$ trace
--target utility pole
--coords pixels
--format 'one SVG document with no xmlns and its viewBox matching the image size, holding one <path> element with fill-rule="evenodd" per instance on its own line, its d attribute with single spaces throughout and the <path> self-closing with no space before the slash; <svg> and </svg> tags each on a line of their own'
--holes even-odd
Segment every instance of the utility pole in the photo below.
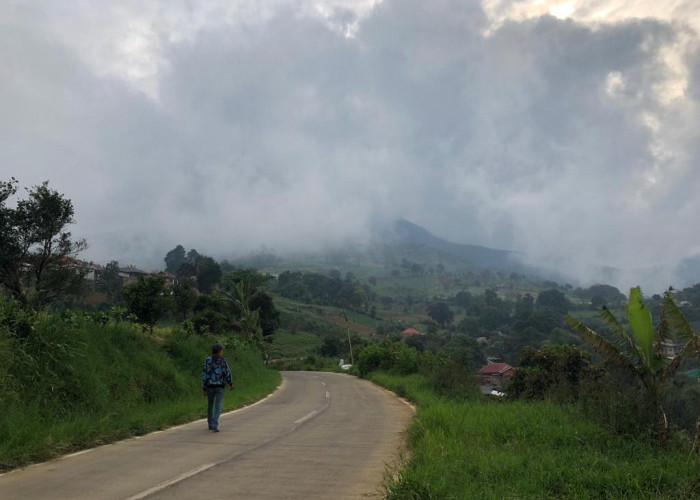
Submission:
<svg viewBox="0 0 700 500">
<path fill-rule="evenodd" d="M 341 310 L 341 315 L 345 320 L 346 321 L 347 333 L 348 340 L 350 353 L 350 358 L 351 364 L 355 365 L 354 364 L 353 353 L 351 339 L 350 334 L 349 321 L 345 312 L 344 310 L 345 309 Z"/>
</svg>

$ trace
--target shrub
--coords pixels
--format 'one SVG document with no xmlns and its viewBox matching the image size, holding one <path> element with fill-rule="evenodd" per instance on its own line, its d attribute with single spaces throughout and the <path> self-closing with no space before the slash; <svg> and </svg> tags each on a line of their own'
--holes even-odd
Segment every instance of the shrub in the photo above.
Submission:
<svg viewBox="0 0 700 500">
<path fill-rule="evenodd" d="M 379 343 L 367 346 L 360 351 L 358 358 L 358 369 L 361 376 L 364 376 L 373 371 L 378 370 L 382 370 L 400 374 L 405 374 L 416 373 L 418 370 L 418 352 L 414 349 L 400 342 L 393 342 L 389 340 L 385 340 Z"/>
<path fill-rule="evenodd" d="M 576 347 L 567 345 L 547 345 L 538 350 L 531 347 L 524 347 L 519 359 L 520 367 L 516 369 L 506 389 L 509 397 L 517 399 L 548 399 L 559 402 L 567 402 L 576 401 L 579 397 L 579 391 L 582 380 L 589 378 L 595 381 L 599 372 L 597 368 L 591 365 L 589 354 Z"/>
</svg>

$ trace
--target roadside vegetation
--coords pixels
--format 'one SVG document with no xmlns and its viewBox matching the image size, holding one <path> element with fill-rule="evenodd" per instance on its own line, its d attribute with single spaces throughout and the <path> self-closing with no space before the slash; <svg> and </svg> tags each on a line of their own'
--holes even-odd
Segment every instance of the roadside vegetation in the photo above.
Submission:
<svg viewBox="0 0 700 500">
<path fill-rule="evenodd" d="M 642 300 L 641 291 L 635 287 L 626 306 L 628 327 L 619 322 L 606 308 L 600 314 L 612 327 L 604 333 L 595 332 L 570 316 L 569 325 L 602 356 L 596 365 L 591 354 L 575 346 L 555 345 L 524 349 L 514 374 L 504 385 L 505 397 L 489 398 L 481 394 L 468 366 L 470 357 L 417 351 L 403 343 L 386 340 L 362 349 L 356 369 L 358 374 L 376 382 L 417 404 L 419 411 L 409 431 L 407 458 L 398 470 L 388 472 L 384 490 L 386 499 L 555 498 L 650 498 L 687 499 L 700 497 L 700 423 L 697 405 L 678 405 L 678 387 L 687 382 L 678 369 L 700 357 L 699 338 L 679 309 L 670 290 L 664 296 L 657 326 L 653 326 L 651 311 Z M 679 353 L 669 359 L 661 349 L 671 340 L 680 342 Z"/>
<path fill-rule="evenodd" d="M 387 500 L 508 499 L 695 499 L 700 493 L 700 462 L 684 443 L 672 443 L 660 450 L 653 442 L 614 434 L 597 423 L 588 419 L 572 408 L 544 401 L 492 401 L 473 394 L 458 399 L 435 395 L 430 377 L 421 374 L 401 375 L 374 372 L 368 378 L 402 395 L 418 405 L 417 415 L 409 430 L 408 449 L 402 468 L 388 472 L 384 493 Z"/>
<path fill-rule="evenodd" d="M 201 417 L 206 413 L 206 402 L 202 397 L 200 387 L 201 364 L 216 339 L 209 336 L 189 335 L 178 329 L 162 333 L 162 337 L 149 335 L 134 325 L 126 322 L 99 324 L 91 316 L 68 311 L 58 314 L 28 311 L 11 302 L 0 302 L 0 469 L 4 470 L 69 452 L 148 432 Z M 230 339 L 225 353 L 234 374 L 235 389 L 223 399 L 227 410 L 254 402 L 273 391 L 280 381 L 279 373 L 265 368 L 258 349 Z"/>
</svg>

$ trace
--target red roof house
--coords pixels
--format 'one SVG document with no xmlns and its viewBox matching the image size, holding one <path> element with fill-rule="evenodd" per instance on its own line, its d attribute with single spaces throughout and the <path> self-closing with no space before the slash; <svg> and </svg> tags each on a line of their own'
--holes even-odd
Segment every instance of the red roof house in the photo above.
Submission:
<svg viewBox="0 0 700 500">
<path fill-rule="evenodd" d="M 515 369 L 506 363 L 490 363 L 479 369 L 478 373 L 481 375 L 490 375 L 505 376 L 507 377 L 512 375 Z"/>
<path fill-rule="evenodd" d="M 416 335 L 421 335 L 421 332 L 420 332 L 414 328 L 407 328 L 401 332 L 401 337 L 404 339 Z"/>
<path fill-rule="evenodd" d="M 501 385 L 504 378 L 508 378 L 512 376 L 515 369 L 506 363 L 489 363 L 478 370 L 478 374 L 480 375 L 480 381 L 482 386 L 489 385 L 489 386 L 498 387 Z"/>
</svg>

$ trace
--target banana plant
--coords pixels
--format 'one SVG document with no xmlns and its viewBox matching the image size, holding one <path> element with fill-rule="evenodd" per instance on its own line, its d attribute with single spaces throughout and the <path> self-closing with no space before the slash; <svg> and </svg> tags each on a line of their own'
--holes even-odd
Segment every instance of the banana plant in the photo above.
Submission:
<svg viewBox="0 0 700 500">
<path fill-rule="evenodd" d="M 609 340 L 569 315 L 565 318 L 570 328 L 577 333 L 606 361 L 622 368 L 637 377 L 642 383 L 649 401 L 659 414 L 659 439 L 664 442 L 668 434 L 669 424 L 668 417 L 661 403 L 660 392 L 663 382 L 677 371 L 683 359 L 700 357 L 700 335 L 695 332 L 675 303 L 672 288 L 665 292 L 661 309 L 661 318 L 657 328 L 653 326 L 651 312 L 642 299 L 642 293 L 640 287 L 635 287 L 630 290 L 629 298 L 626 308 L 628 327 L 623 326 L 606 307 L 601 308 L 600 316 L 610 327 L 612 338 Z M 676 356 L 669 360 L 663 353 L 663 342 L 670 339 L 685 342 Z"/>
</svg>

